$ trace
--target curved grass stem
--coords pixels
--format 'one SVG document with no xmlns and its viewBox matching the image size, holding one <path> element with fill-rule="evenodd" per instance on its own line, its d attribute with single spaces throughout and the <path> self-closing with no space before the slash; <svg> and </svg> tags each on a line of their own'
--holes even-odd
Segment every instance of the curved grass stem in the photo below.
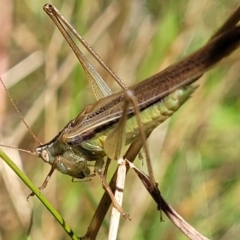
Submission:
<svg viewBox="0 0 240 240">
<path fill-rule="evenodd" d="M 29 179 L 25 174 L 0 148 L 0 156 L 8 165 L 19 177 L 24 183 L 37 197 L 53 216 L 63 228 L 66 233 L 71 237 L 71 239 L 75 240 L 79 239 L 75 234 L 71 228 L 65 221 L 55 208 L 51 205 L 49 201 L 44 197 L 39 190 Z"/>
</svg>

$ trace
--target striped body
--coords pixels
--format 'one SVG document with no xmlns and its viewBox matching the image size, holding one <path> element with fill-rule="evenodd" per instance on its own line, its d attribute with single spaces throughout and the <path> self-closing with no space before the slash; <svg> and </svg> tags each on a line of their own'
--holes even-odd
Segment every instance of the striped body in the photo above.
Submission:
<svg viewBox="0 0 240 240">
<path fill-rule="evenodd" d="M 46 162 L 52 165 L 52 168 L 76 178 L 83 178 L 90 175 L 89 165 L 88 161 L 95 161 L 95 167 L 101 168 L 103 164 L 103 159 L 107 151 L 107 156 L 111 159 L 115 159 L 115 153 L 108 154 L 112 148 L 109 136 L 116 130 L 124 131 L 123 135 L 125 139 L 124 145 L 136 141 L 139 136 L 139 132 L 133 108 L 131 104 L 126 113 L 127 121 L 125 129 L 120 129 L 117 125 L 122 118 L 125 105 L 125 91 L 123 91 L 113 94 L 99 100 L 93 105 L 88 106 L 74 119 L 69 122 L 66 126 L 53 140 L 46 144 L 39 146 L 36 150 L 37 155 Z M 235 18 L 239 11 L 236 11 L 210 40 L 207 44 L 181 61 L 168 67 L 162 71 L 143 81 L 133 86 L 129 87 L 129 89 L 136 99 L 140 113 L 140 117 L 146 132 L 148 134 L 157 126 L 169 117 L 188 99 L 195 88 L 190 85 L 198 79 L 207 71 L 222 59 L 239 47 L 240 43 L 240 26 L 236 25 L 239 18 Z M 114 140 L 118 139 L 117 134 Z M 120 137 L 119 141 L 124 139 Z"/>
</svg>

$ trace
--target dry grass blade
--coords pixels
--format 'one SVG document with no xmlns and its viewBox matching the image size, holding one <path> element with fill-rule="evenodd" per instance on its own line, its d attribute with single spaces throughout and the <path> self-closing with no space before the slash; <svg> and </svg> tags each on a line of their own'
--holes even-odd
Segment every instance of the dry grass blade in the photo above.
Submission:
<svg viewBox="0 0 240 240">
<path fill-rule="evenodd" d="M 114 195 L 116 200 L 121 207 L 122 205 L 123 197 L 124 185 L 125 187 L 126 170 L 127 170 L 125 161 L 122 160 L 124 159 L 120 159 L 119 158 L 118 163 L 117 179 L 116 182 L 115 193 Z M 114 206 L 112 209 L 110 223 L 108 238 L 109 240 L 113 240 L 117 239 L 119 225 L 121 214 Z"/>
<path fill-rule="evenodd" d="M 137 168 L 135 167 L 133 163 L 129 162 L 128 161 L 129 167 L 133 169 L 153 199 L 156 203 L 160 212 L 160 221 L 163 222 L 162 213 L 163 211 L 166 215 L 180 231 L 190 239 L 202 240 L 206 240 L 209 239 L 205 237 L 201 234 L 192 226 L 183 219 L 164 199 L 161 194 L 158 188 L 158 184 L 156 183 L 154 188 L 152 188 L 152 184 L 150 179 L 147 175 Z"/>
<path fill-rule="evenodd" d="M 106 190 L 102 197 L 94 214 L 90 223 L 87 231 L 85 235 L 80 239 L 84 240 L 91 239 L 95 239 L 103 222 L 104 219 L 111 204 L 111 200 L 108 193 L 107 194 Z M 143 142 L 140 141 L 133 143 L 128 150 L 125 155 L 124 158 L 130 160 L 128 161 L 133 162 L 139 153 L 139 152 L 142 147 L 142 143 Z M 109 185 L 111 188 L 114 193 L 115 191 L 116 183 L 118 174 L 118 170 L 116 170 L 111 179 Z M 127 173 L 129 169 L 127 167 L 126 173 Z"/>
</svg>

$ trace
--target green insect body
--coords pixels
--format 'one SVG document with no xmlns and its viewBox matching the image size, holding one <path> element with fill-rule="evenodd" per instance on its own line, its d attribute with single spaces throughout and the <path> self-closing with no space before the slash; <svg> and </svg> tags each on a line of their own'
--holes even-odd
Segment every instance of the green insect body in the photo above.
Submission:
<svg viewBox="0 0 240 240">
<path fill-rule="evenodd" d="M 81 179 L 90 176 L 91 172 L 88 166 L 92 166 L 90 162 L 95 161 L 95 168 L 102 168 L 104 162 L 104 158 L 106 155 L 104 151 L 104 143 L 109 133 L 116 125 L 116 122 L 110 125 L 104 130 L 102 132 L 96 133 L 94 137 L 88 140 L 80 141 L 76 144 L 68 143 L 64 142 L 63 135 L 62 133 L 68 129 L 75 120 L 72 120 L 53 140 L 46 144 L 39 146 L 36 151 L 42 159 L 52 165 L 54 164 L 57 170 L 64 174 L 70 175 L 72 177 Z M 176 90 L 159 101 L 140 112 L 140 116 L 146 132 L 150 132 L 174 113 L 190 96 L 196 87 L 188 86 Z M 136 116 L 132 115 L 127 121 L 125 132 L 126 136 L 126 145 L 127 145 L 135 141 L 139 136 L 139 128 L 136 120 Z M 79 139 L 81 139 L 81 135 L 78 135 Z"/>
</svg>

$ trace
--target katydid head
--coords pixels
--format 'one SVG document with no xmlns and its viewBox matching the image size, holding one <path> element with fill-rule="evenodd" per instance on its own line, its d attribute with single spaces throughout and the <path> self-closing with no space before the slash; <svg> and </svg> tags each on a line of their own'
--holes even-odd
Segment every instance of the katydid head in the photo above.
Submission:
<svg viewBox="0 0 240 240">
<path fill-rule="evenodd" d="M 36 150 L 37 156 L 41 158 L 44 162 L 49 163 L 50 163 L 49 160 L 49 154 L 47 150 L 42 150 L 42 149 L 38 147 Z"/>
<path fill-rule="evenodd" d="M 43 184 L 40 188 L 41 189 L 45 188 L 51 176 L 55 169 L 56 169 L 62 173 L 74 177 L 72 178 L 77 178 L 81 179 L 90 176 L 90 171 L 88 167 L 87 160 L 85 155 L 79 151 L 75 152 L 67 145 L 62 145 L 58 140 L 58 136 L 53 139 L 52 141 L 47 144 L 42 144 L 30 128 L 25 121 L 18 108 L 11 97 L 9 91 L 0 77 L 0 81 L 6 92 L 13 106 L 32 136 L 35 140 L 40 146 L 36 148 L 36 151 L 32 151 L 18 148 L 19 147 L 14 147 L 2 144 L 0 146 L 10 148 L 36 156 L 40 158 L 45 162 L 50 164 L 52 167 Z"/>
<path fill-rule="evenodd" d="M 60 172 L 64 174 L 68 175 L 74 178 L 78 178 L 81 179 L 89 176 L 90 174 L 90 170 L 88 166 L 88 161 L 85 155 L 79 151 L 73 150 L 71 147 L 61 146 L 57 140 L 58 139 L 54 139 L 53 142 L 37 147 L 36 151 L 36 155 L 41 158 L 44 162 L 46 162 L 52 166 L 52 170 L 56 169 Z"/>
<path fill-rule="evenodd" d="M 51 153 L 48 145 L 41 145 L 37 147 L 36 150 L 36 155 L 40 158 L 45 162 L 50 164 L 51 166 L 54 163 L 55 157 L 53 157 Z"/>
</svg>

